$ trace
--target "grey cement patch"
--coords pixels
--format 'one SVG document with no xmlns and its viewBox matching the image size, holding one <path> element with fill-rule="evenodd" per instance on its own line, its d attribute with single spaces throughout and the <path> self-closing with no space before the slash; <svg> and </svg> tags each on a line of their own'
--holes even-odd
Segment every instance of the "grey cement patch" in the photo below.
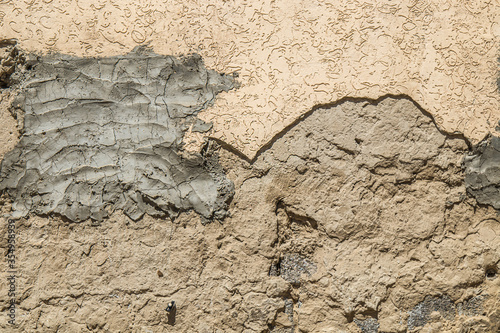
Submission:
<svg viewBox="0 0 500 333">
<path fill-rule="evenodd" d="M 301 274 L 311 275 L 315 273 L 317 269 L 316 265 L 311 261 L 303 256 L 296 254 L 285 254 L 281 259 L 280 263 L 280 267 L 279 276 L 292 284 L 296 285 L 300 284 L 301 278 Z"/>
<path fill-rule="evenodd" d="M 378 328 L 379 330 L 380 325 L 377 320 L 378 319 L 372 318 L 368 318 L 364 320 L 354 319 L 354 323 L 361 329 L 362 333 L 378 333 Z"/>
<path fill-rule="evenodd" d="M 483 305 L 487 297 L 487 295 L 479 295 L 474 297 L 473 297 L 463 302 L 457 304 L 457 311 L 459 315 L 472 316 L 477 316 L 484 315 L 484 307 Z"/>
<path fill-rule="evenodd" d="M 500 209 L 500 138 L 493 136 L 487 141 L 480 144 L 476 147 L 474 152 L 465 157 L 464 161 L 465 173 L 465 184 L 468 192 L 475 197 L 478 202 L 482 204 L 487 204 L 492 206 L 496 209 Z"/>
<path fill-rule="evenodd" d="M 409 313 L 407 325 L 410 331 L 418 327 L 425 326 L 431 318 L 431 312 L 439 312 L 442 317 L 447 320 L 451 320 L 455 319 L 456 315 L 471 316 L 469 317 L 483 315 L 484 310 L 483 306 L 484 302 L 487 298 L 487 295 L 479 295 L 457 304 L 453 303 L 448 296 L 436 297 L 427 296 L 424 301 L 415 306 Z"/>
<path fill-rule="evenodd" d="M 430 319 L 431 313 L 436 311 L 440 313 L 442 317 L 448 320 L 453 320 L 455 316 L 455 305 L 448 296 L 438 297 L 433 297 L 427 296 L 424 301 L 420 303 L 416 306 L 409 312 L 409 316 L 407 324 L 409 330 L 412 330 L 420 326 L 424 326 Z"/>
<path fill-rule="evenodd" d="M 196 118 L 197 113 L 211 105 L 217 94 L 235 87 L 234 77 L 205 69 L 201 57 L 194 55 L 183 59 L 155 54 L 145 48 L 138 48 L 127 55 L 104 58 L 79 58 L 62 55 L 42 56 L 22 85 L 22 91 L 12 106 L 24 112 L 24 132 L 15 149 L 7 154 L 1 164 L 0 189 L 7 192 L 13 200 L 13 217 L 22 217 L 29 213 L 44 214 L 57 213 L 75 222 L 88 219 L 101 220 L 116 209 L 122 210 L 134 221 L 146 213 L 155 216 L 175 216 L 181 211 L 192 209 L 205 218 L 222 218 L 226 213 L 226 204 L 233 192 L 233 185 L 224 175 L 215 155 L 206 158 L 198 154 L 181 154 L 183 134 L 191 127 L 193 131 L 207 131 L 211 126 Z"/>
</svg>

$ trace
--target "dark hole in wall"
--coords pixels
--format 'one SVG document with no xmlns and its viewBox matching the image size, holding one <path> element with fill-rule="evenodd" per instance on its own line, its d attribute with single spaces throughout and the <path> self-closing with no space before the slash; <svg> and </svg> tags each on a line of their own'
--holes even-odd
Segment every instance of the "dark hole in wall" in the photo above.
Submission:
<svg viewBox="0 0 500 333">
<path fill-rule="evenodd" d="M 492 280 L 496 278 L 498 274 L 498 270 L 497 267 L 492 266 L 488 266 L 485 271 L 485 275 L 487 279 Z"/>
</svg>

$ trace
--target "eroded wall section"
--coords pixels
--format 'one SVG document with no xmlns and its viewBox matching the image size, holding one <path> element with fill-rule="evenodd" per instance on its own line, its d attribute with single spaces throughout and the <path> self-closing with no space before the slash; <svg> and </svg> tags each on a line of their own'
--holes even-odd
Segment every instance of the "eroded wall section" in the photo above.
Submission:
<svg viewBox="0 0 500 333">
<path fill-rule="evenodd" d="M 134 223 L 118 211 L 100 225 L 67 223 L 56 217 L 33 216 L 17 221 L 19 267 L 17 316 L 20 332 L 102 332 L 106 331 L 199 332 L 271 332 L 275 333 L 320 332 L 376 333 L 431 332 L 449 333 L 466 332 L 496 333 L 500 325 L 499 299 L 500 225 L 496 210 L 479 204 L 466 194 L 462 162 L 467 146 L 464 141 L 441 133 L 430 118 L 406 98 L 386 98 L 381 100 L 358 100 L 316 110 L 282 134 L 251 163 L 224 149 L 220 148 L 220 163 L 235 186 L 235 194 L 229 208 L 231 213 L 222 223 L 200 224 L 195 214 L 182 214 L 174 221 L 156 219 L 146 216 Z M 177 303 L 175 322 L 169 322 L 165 309 L 171 299 Z M 0 304 L 7 304 L 7 282 L 0 279 Z M 0 328 L 10 329 L 6 315 L 1 315 Z M 1 223 L 1 239 L 6 241 L 6 223 Z"/>
</svg>

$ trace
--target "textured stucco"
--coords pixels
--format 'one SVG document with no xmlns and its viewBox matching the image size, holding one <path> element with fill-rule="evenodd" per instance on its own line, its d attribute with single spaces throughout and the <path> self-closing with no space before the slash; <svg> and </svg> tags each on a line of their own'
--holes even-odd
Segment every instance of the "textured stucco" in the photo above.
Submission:
<svg viewBox="0 0 500 333">
<path fill-rule="evenodd" d="M 1 0 L 0 5 L 0 37 L 18 38 L 23 49 L 40 52 L 54 51 L 84 56 L 123 54 L 139 44 L 148 43 L 160 54 L 178 55 L 195 52 L 203 56 L 208 67 L 221 72 L 239 72 L 242 85 L 241 89 L 222 95 L 213 108 L 202 113 L 202 118 L 214 123 L 213 135 L 251 157 L 277 133 L 316 105 L 334 102 L 344 97 L 376 98 L 388 94 L 406 94 L 433 115 L 439 127 L 448 132 L 461 132 L 473 142 L 479 142 L 493 128 L 500 117 L 500 96 L 497 91 L 498 52 L 500 39 L 500 4 L 498 0 L 485 2 L 481 1 L 436 0 L 432 1 L 301 1 L 297 0 L 257 1 L 168 1 L 152 0 L 131 2 L 122 0 L 35 0 L 27 1 Z M 201 135 L 193 134 L 186 141 L 201 142 Z"/>
</svg>

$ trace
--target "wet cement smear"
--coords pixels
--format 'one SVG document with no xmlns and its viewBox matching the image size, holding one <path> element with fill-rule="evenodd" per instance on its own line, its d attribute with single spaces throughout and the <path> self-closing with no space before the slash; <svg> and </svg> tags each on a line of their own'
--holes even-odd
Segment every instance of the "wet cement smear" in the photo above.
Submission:
<svg viewBox="0 0 500 333">
<path fill-rule="evenodd" d="M 13 217 L 20 217 L 32 213 L 43 214 L 56 213 L 75 221 L 90 219 L 101 220 L 114 210 L 121 209 L 134 220 L 146 213 L 155 216 L 176 216 L 179 211 L 193 209 L 205 218 L 224 216 L 226 202 L 232 195 L 232 184 L 224 175 L 213 158 L 209 161 L 200 155 L 179 154 L 184 133 L 190 128 L 194 131 L 207 131 L 211 126 L 196 118 L 197 113 L 212 104 L 218 93 L 234 88 L 234 77 L 206 69 L 200 57 L 195 55 L 182 59 L 154 54 L 142 47 L 126 55 L 106 58 L 79 58 L 61 55 L 53 55 L 40 58 L 34 67 L 29 78 L 23 83 L 21 92 L 13 106 L 24 114 L 24 132 L 16 148 L 6 155 L 1 165 L 0 189 L 5 191 L 13 198 Z"/>
<path fill-rule="evenodd" d="M 468 155 L 464 160 L 464 164 L 466 173 L 465 182 L 468 192 L 475 197 L 478 202 L 482 204 L 487 204 L 492 206 L 498 210 L 500 207 L 500 138 L 492 136 L 490 140 L 482 143 L 475 148 L 474 152 Z"/>
</svg>

